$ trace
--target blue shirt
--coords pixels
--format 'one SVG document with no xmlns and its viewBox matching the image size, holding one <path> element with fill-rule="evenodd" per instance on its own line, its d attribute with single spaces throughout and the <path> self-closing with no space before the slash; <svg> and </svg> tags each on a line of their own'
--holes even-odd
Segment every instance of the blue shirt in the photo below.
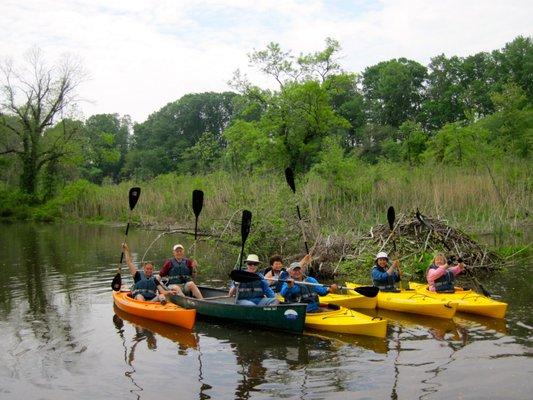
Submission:
<svg viewBox="0 0 533 400">
<path fill-rule="evenodd" d="M 301 294 L 303 285 L 296 284 L 297 281 L 295 281 L 294 286 L 290 289 L 287 283 L 284 283 L 281 289 L 280 293 L 285 299 L 293 295 L 297 296 Z M 326 295 L 328 292 L 328 288 L 324 286 L 306 286 L 307 289 L 320 295 Z M 307 303 L 307 312 L 310 312 L 318 310 L 319 304 L 315 302 Z M 304 282 L 319 284 L 319 282 L 314 278 L 310 277 L 305 277 Z"/>
</svg>

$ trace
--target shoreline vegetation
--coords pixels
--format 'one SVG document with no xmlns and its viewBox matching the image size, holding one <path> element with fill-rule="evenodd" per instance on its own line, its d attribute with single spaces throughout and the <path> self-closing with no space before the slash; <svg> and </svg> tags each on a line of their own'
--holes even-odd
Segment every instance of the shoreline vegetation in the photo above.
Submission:
<svg viewBox="0 0 533 400">
<path fill-rule="evenodd" d="M 13 64 L 0 72 L 4 92 L 0 93 L 0 219 L 113 223 L 127 221 L 127 192 L 132 185 L 142 187 L 142 197 L 132 216 L 133 223 L 148 229 L 191 231 L 194 222 L 191 195 L 196 188 L 206 193 L 199 227 L 202 239 L 239 244 L 240 218 L 243 208 L 253 212 L 252 229 L 246 245 L 264 259 L 277 252 L 292 260 L 302 255 L 303 241 L 295 206 L 299 204 L 308 244 L 316 243 L 328 261 L 315 260 L 333 272 L 352 272 L 359 263 L 369 265 L 380 244 L 361 243 L 365 251 L 349 248 L 386 224 L 387 209 L 391 206 L 408 220 L 418 208 L 423 215 L 480 241 L 491 235 L 490 247 L 503 259 L 516 254 L 530 259 L 533 179 L 531 157 L 533 137 L 533 38 L 519 36 L 501 48 L 464 57 L 437 55 L 426 65 L 402 57 L 377 63 L 358 73 L 343 70 L 340 42 L 327 37 L 322 51 L 295 56 L 275 42 L 249 54 L 249 65 L 277 83 L 277 89 L 264 89 L 251 82 L 244 71 L 236 70 L 229 84 L 233 91 L 186 94 L 151 114 L 144 122 L 133 123 L 128 115 L 99 114 L 80 120 L 65 111 L 76 108 L 76 89 L 83 75 L 81 66 L 49 67 L 42 52 L 35 48 L 22 68 Z M 437 242 L 428 247 L 423 241 L 406 264 L 408 271 L 419 274 L 435 251 L 444 250 Z M 282 175 L 288 166 L 295 172 L 297 191 L 292 194 Z"/>
<path fill-rule="evenodd" d="M 144 229 L 194 233 L 194 216 L 191 199 L 194 188 L 205 192 L 204 206 L 200 217 L 199 232 L 202 241 L 221 241 L 238 246 L 240 242 L 240 218 L 243 208 L 253 212 L 252 228 L 246 245 L 265 258 L 274 253 L 281 253 L 290 258 L 298 259 L 303 253 L 303 242 L 295 208 L 299 203 L 310 248 L 314 243 L 320 251 L 314 264 L 327 276 L 333 273 L 352 275 L 364 265 L 370 265 L 380 245 L 368 239 L 382 225 L 386 225 L 386 209 L 392 204 L 400 215 L 413 216 L 417 207 L 424 214 L 442 220 L 449 226 L 464 232 L 475 239 L 490 234 L 493 242 L 485 248 L 496 251 L 503 261 L 508 256 L 530 257 L 531 221 L 527 210 L 531 208 L 530 169 L 519 163 L 492 163 L 491 172 L 485 167 L 465 169 L 458 167 L 434 168 L 426 166 L 412 167 L 391 163 L 381 163 L 374 166 L 362 166 L 344 178 L 342 186 L 335 183 L 345 171 L 335 171 L 335 177 L 313 173 L 296 176 L 298 189 L 295 197 L 284 180 L 283 171 L 273 171 L 269 174 L 232 174 L 222 171 L 201 176 L 166 174 L 149 181 L 122 182 L 118 185 L 99 186 L 83 180 L 70 183 L 57 197 L 42 205 L 23 208 L 28 218 L 45 222 L 58 220 L 110 224 L 124 224 L 128 216 L 127 195 L 130 186 L 142 187 L 142 196 L 132 216 L 132 223 Z M 417 276 L 424 270 L 436 249 L 402 255 L 406 273 Z M 400 239 L 398 253 L 402 253 Z"/>
</svg>

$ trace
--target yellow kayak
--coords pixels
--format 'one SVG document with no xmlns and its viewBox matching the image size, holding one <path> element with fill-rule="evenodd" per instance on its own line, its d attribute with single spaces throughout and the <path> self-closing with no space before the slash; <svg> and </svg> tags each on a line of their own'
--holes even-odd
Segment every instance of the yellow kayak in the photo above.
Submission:
<svg viewBox="0 0 533 400">
<path fill-rule="evenodd" d="M 400 290 L 397 292 L 390 292 L 380 291 L 377 296 L 377 307 L 381 309 L 424 315 L 435 317 L 451 319 L 454 316 L 458 306 L 456 301 L 448 299 L 441 299 L 426 295 L 415 290 Z M 346 282 L 346 286 L 351 287 L 356 287 L 357 285 L 350 282 Z"/>
<path fill-rule="evenodd" d="M 330 293 L 324 296 L 319 296 L 321 303 L 333 304 L 344 307 L 349 308 L 372 309 L 376 308 L 377 302 L 377 297 L 370 297 L 364 296 L 356 292 L 352 291 L 348 291 L 349 293 L 344 294 Z"/>
<path fill-rule="evenodd" d="M 457 310 L 462 312 L 482 315 L 494 318 L 504 318 L 506 313 L 507 303 L 497 301 L 482 295 L 472 290 L 467 290 L 457 287 L 455 289 L 455 293 L 438 293 L 427 290 L 427 284 L 425 284 L 410 282 L 410 287 L 414 289 L 419 293 L 438 299 L 445 301 L 450 301 L 458 303 Z"/>
<path fill-rule="evenodd" d="M 318 330 L 340 333 L 345 333 L 362 335 L 378 337 L 382 338 L 386 336 L 387 321 L 379 317 L 371 317 L 366 315 L 346 308 L 333 305 L 329 305 L 321 304 L 320 312 L 307 313 L 305 319 L 305 324 L 307 328 Z"/>
</svg>

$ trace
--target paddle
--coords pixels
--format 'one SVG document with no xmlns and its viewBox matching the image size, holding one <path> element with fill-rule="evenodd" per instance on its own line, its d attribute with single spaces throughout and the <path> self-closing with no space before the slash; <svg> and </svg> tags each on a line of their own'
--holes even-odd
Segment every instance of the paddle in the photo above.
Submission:
<svg viewBox="0 0 533 400">
<path fill-rule="evenodd" d="M 471 280 L 481 291 L 486 297 L 492 297 L 489 291 L 485 289 L 477 279 L 465 265 L 464 270 Z M 429 229 L 433 230 L 432 226 L 428 223 L 420 212 L 418 208 L 416 210 L 416 218 L 425 226 Z M 450 247 L 447 244 L 435 231 L 436 236 L 439 240 L 445 246 L 448 251 L 451 251 Z"/>
<path fill-rule="evenodd" d="M 192 205 L 195 216 L 195 242 L 197 238 L 197 232 L 198 220 L 199 214 L 200 214 L 203 207 L 203 203 L 204 195 L 203 191 L 199 190 L 193 190 L 192 197 Z"/>
<path fill-rule="evenodd" d="M 242 216 L 241 227 L 241 237 L 242 243 L 240 255 L 239 260 L 239 270 L 243 269 L 242 268 L 243 256 L 244 250 L 244 246 L 250 231 L 251 225 L 252 214 L 251 212 L 247 210 L 243 210 Z"/>
<path fill-rule="evenodd" d="M 130 208 L 127 225 L 125 233 L 124 244 L 128 234 L 131 218 L 131 213 L 138 201 L 140 195 L 141 189 L 138 187 L 134 187 L 129 190 L 129 197 L 128 195 L 129 203 L 129 208 Z M 122 250 L 120 261 L 117 274 L 114 277 L 112 281 L 111 286 L 114 291 L 119 291 L 122 285 L 120 273 L 124 255 L 124 251 Z"/>
<path fill-rule="evenodd" d="M 241 270 L 233 270 L 230 274 L 231 279 L 236 282 L 245 283 L 256 281 L 263 279 L 263 278 L 255 273 L 250 272 Z M 363 286 L 354 288 L 350 288 L 342 286 L 338 286 L 339 289 L 346 289 L 353 290 L 367 297 L 374 297 L 378 294 L 379 290 L 377 287 L 371 286 Z M 330 287 L 332 285 L 327 285 L 316 283 L 294 281 L 295 284 L 310 286 Z M 271 279 L 273 280 L 283 282 L 287 282 L 290 280 L 282 279 Z"/>
<path fill-rule="evenodd" d="M 285 170 L 285 174 L 286 180 L 294 195 L 295 193 L 296 195 L 296 190 L 295 186 L 294 175 L 293 170 L 289 167 L 288 166 Z M 306 237 L 304 227 L 303 227 L 301 215 L 299 205 L 297 204 L 296 206 L 299 222 L 302 232 L 303 235 L 306 252 L 306 254 L 309 254 L 309 251 Z"/>
<path fill-rule="evenodd" d="M 395 218 L 395 211 L 393 206 L 390 206 L 388 209 L 387 214 L 387 218 L 389 225 L 391 233 L 391 236 L 393 233 Z M 395 239 L 393 237 L 393 249 L 395 253 L 396 251 Z"/>
</svg>

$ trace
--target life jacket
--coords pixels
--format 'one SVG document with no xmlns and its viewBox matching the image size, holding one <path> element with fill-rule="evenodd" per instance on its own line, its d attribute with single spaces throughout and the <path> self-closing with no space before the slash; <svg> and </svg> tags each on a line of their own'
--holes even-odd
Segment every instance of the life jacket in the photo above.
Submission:
<svg viewBox="0 0 533 400">
<path fill-rule="evenodd" d="M 134 297 L 140 294 L 147 300 L 151 300 L 151 299 L 155 298 L 156 294 L 157 286 L 157 282 L 154 276 L 147 278 L 143 271 L 138 271 L 140 275 L 140 280 L 136 282 L 133 286 L 132 295 L 133 299 Z"/>
<path fill-rule="evenodd" d="M 379 288 L 380 291 L 397 291 L 397 290 L 395 286 L 395 280 L 394 275 L 389 275 L 387 276 L 387 280 L 386 282 L 373 280 L 373 285 L 378 288 Z M 377 269 L 381 272 L 385 272 L 384 268 L 382 268 L 378 265 L 374 265 L 373 269 Z"/>
<path fill-rule="evenodd" d="M 436 292 L 453 293 L 455 292 L 454 284 L 455 276 L 451 271 L 447 270 L 446 273 L 434 281 L 434 284 Z M 426 272 L 427 277 L 427 273 L 430 269 L 434 270 L 439 268 L 435 264 L 431 264 Z"/>
<path fill-rule="evenodd" d="M 304 285 L 299 285 L 295 283 L 299 288 L 299 292 L 291 291 L 288 296 L 285 297 L 285 301 L 291 303 L 304 303 L 309 304 L 314 303 L 318 305 L 319 303 L 319 298 L 317 293 L 313 291 L 311 287 Z"/>
<path fill-rule="evenodd" d="M 275 282 L 273 286 L 272 284 L 272 288 L 274 292 L 278 293 L 280 292 L 284 282 L 280 281 L 281 280 L 285 280 L 289 278 L 290 277 L 288 272 L 287 272 L 285 268 L 281 269 L 278 275 L 276 275 L 271 267 L 268 267 L 263 274 L 264 275 L 269 272 L 272 272 L 274 278 L 279 280 Z"/>
<path fill-rule="evenodd" d="M 238 285 L 237 296 L 238 300 L 248 300 L 258 298 L 263 298 L 264 292 L 261 283 L 261 279 L 256 281 L 248 282 L 243 282 Z"/>
<path fill-rule="evenodd" d="M 191 280 L 191 271 L 187 265 L 189 260 L 186 258 L 182 258 L 179 262 L 174 258 L 169 260 L 171 263 L 171 267 L 168 272 L 168 277 L 169 279 L 168 284 L 180 284 L 185 283 Z"/>
</svg>

